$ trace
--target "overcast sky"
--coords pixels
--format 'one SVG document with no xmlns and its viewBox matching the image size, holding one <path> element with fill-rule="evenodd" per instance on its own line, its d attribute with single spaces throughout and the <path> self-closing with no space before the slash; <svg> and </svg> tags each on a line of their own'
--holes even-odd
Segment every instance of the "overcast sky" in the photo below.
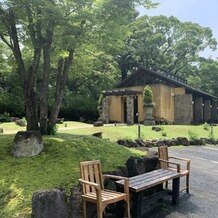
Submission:
<svg viewBox="0 0 218 218">
<path fill-rule="evenodd" d="M 153 0 L 153 2 L 159 2 L 160 4 L 156 9 L 146 10 L 140 6 L 139 10 L 141 15 L 147 14 L 148 15 L 153 16 L 158 15 L 162 15 L 171 16 L 172 15 L 176 17 L 182 21 L 189 21 L 200 24 L 201 26 L 205 27 L 209 27 L 212 29 L 214 38 L 218 41 L 218 0 Z M 217 58 L 218 56 L 218 50 L 214 51 L 216 52 L 208 51 L 204 52 L 204 56 L 207 57 L 212 56 L 213 58 Z"/>
</svg>

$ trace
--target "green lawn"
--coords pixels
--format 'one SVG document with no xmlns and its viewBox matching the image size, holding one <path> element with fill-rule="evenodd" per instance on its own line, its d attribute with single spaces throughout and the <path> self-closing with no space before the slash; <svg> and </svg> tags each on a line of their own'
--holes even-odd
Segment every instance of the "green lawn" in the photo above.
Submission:
<svg viewBox="0 0 218 218">
<path fill-rule="evenodd" d="M 208 138 L 209 136 L 210 131 L 205 130 L 202 125 L 195 126 L 193 125 L 167 125 L 161 126 L 164 130 L 160 132 L 156 132 L 151 130 L 152 126 L 145 126 L 141 125 L 141 135 L 143 139 L 152 139 L 169 138 L 184 137 L 188 137 L 189 139 L 189 131 L 196 133 L 199 138 L 203 137 Z M 132 126 L 113 126 L 97 127 L 93 127 L 74 129 L 69 130 L 66 128 L 65 130 L 61 130 L 58 132 L 64 132 L 74 134 L 85 135 L 89 135 L 96 132 L 103 132 L 103 138 L 106 138 L 115 141 L 118 139 L 136 139 L 138 136 L 138 127 L 139 126 L 136 125 Z M 218 126 L 214 127 L 214 138 L 218 138 Z M 166 132 L 167 136 L 163 138 L 162 133 L 163 131 Z"/>
<path fill-rule="evenodd" d="M 30 217 L 31 211 L 31 198 L 34 191 L 43 189 L 58 188 L 66 188 L 68 194 L 73 186 L 78 184 L 79 172 L 79 162 L 86 160 L 100 159 L 103 167 L 103 171 L 109 171 L 114 169 L 119 166 L 124 165 L 127 159 L 132 155 L 145 155 L 145 152 L 135 150 L 126 148 L 113 143 L 107 140 L 88 136 L 77 136 L 65 133 L 61 133 L 54 137 L 45 137 L 43 138 L 45 146 L 43 151 L 39 156 L 28 158 L 15 158 L 10 156 L 10 146 L 13 140 L 14 135 L 9 135 L 1 134 L 0 139 L 0 218 Z"/>
</svg>

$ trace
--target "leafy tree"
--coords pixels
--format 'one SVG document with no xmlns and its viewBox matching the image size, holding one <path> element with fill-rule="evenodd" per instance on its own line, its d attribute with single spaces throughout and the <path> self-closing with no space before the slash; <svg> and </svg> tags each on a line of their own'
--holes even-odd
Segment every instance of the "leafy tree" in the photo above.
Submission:
<svg viewBox="0 0 218 218">
<path fill-rule="evenodd" d="M 27 130 L 39 130 L 38 121 L 40 121 L 40 129 L 43 134 L 47 134 L 48 125 L 53 126 L 56 122 L 64 92 L 65 85 L 75 56 L 83 43 L 88 41 L 94 37 L 99 40 L 100 48 L 104 43 L 106 49 L 115 48 L 119 45 L 123 38 L 127 30 L 125 27 L 136 16 L 135 9 L 136 4 L 143 4 L 150 7 L 153 4 L 148 0 L 128 0 L 124 1 L 112 0 L 76 0 L 72 1 L 62 0 L 50 0 L 46 1 L 40 0 L 6 0 L 0 3 L 0 38 L 11 50 L 14 56 L 23 84 L 23 90 L 25 103 L 27 124 Z M 48 100 L 49 88 L 52 84 L 55 88 L 54 97 L 54 103 L 50 110 L 50 117 L 48 116 L 49 112 Z M 56 78 L 55 82 L 50 80 Z"/>
<path fill-rule="evenodd" d="M 200 62 L 193 76 L 190 76 L 188 80 L 190 85 L 192 85 L 213 95 L 218 96 L 218 82 L 217 84 L 218 78 L 218 62 L 217 60 L 201 58 L 200 61 Z"/>
<path fill-rule="evenodd" d="M 201 26 L 195 23 L 179 21 L 176 17 L 156 16 L 152 17 L 144 16 L 130 24 L 131 33 L 126 42 L 126 46 L 122 54 L 119 58 L 119 62 L 122 70 L 123 78 L 127 75 L 127 72 L 135 67 L 143 67 L 155 70 L 159 69 L 167 72 L 171 72 L 178 75 L 186 76 L 195 69 L 195 66 L 199 59 L 200 53 L 206 48 L 215 49 L 217 44 L 215 39 L 212 36 L 212 32 L 210 28 L 201 27 Z"/>
</svg>

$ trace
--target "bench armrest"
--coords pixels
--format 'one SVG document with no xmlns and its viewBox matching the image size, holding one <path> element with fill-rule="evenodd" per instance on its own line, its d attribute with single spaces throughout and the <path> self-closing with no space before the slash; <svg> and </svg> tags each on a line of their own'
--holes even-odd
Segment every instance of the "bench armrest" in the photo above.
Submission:
<svg viewBox="0 0 218 218">
<path fill-rule="evenodd" d="M 84 179 L 79 179 L 80 183 L 84 184 L 82 185 L 87 185 L 92 186 L 97 190 L 101 189 L 100 188 L 99 184 L 87 181 L 83 180 Z"/>
<path fill-rule="evenodd" d="M 190 166 L 191 160 L 189 159 L 177 157 L 171 156 L 167 158 L 172 159 L 184 161 L 187 163 L 187 170 L 190 170 Z"/>
<path fill-rule="evenodd" d="M 159 159 L 160 162 L 162 162 L 174 165 L 177 167 L 177 172 L 180 173 L 180 164 L 174 162 L 166 161 L 168 160 Z"/>
</svg>

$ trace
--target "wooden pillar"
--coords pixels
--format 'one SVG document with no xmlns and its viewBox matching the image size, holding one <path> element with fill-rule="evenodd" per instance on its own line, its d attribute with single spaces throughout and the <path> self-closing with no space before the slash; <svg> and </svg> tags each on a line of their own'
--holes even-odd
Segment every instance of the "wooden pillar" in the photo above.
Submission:
<svg viewBox="0 0 218 218">
<path fill-rule="evenodd" d="M 211 121 L 211 101 L 210 100 L 206 100 L 205 99 L 203 108 L 204 114 L 204 122 L 208 122 Z"/>
<path fill-rule="evenodd" d="M 217 109 L 217 105 L 218 107 L 217 101 L 213 100 L 215 101 L 212 101 L 212 115 L 211 113 L 212 122 L 217 122 L 218 120 Z"/>
<path fill-rule="evenodd" d="M 194 101 L 194 109 L 195 117 L 194 115 L 195 119 L 195 123 L 202 123 L 203 121 L 203 101 L 202 97 L 197 97 L 199 98 L 195 98 Z"/>
</svg>

